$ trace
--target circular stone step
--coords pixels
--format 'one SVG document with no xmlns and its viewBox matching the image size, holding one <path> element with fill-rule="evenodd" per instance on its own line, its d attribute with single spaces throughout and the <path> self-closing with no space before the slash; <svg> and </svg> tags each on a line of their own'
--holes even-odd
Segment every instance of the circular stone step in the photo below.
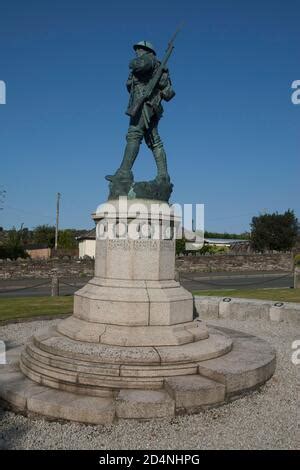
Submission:
<svg viewBox="0 0 300 470">
<path fill-rule="evenodd" d="M 206 325 L 200 321 L 193 321 L 175 325 L 161 326 L 128 326 L 104 324 L 93 322 L 89 322 L 72 316 L 60 322 L 57 327 L 57 331 L 63 335 L 73 340 L 119 346 L 155 346 L 171 346 L 184 344 L 207 338 L 208 334 Z"/>
<path fill-rule="evenodd" d="M 222 334 L 216 333 L 211 334 L 208 338 L 191 343 L 180 345 L 152 347 L 154 346 L 138 346 L 132 347 L 90 343 L 74 340 L 62 335 L 53 329 L 47 329 L 39 332 L 33 336 L 33 342 L 36 347 L 55 356 L 60 356 L 94 363 L 132 365 L 148 365 L 168 363 L 171 364 L 198 362 L 226 354 L 232 348 L 232 342 L 230 338 Z"/>
<path fill-rule="evenodd" d="M 211 334 L 208 338 L 183 345 L 152 347 L 135 347 L 115 346 L 82 342 L 73 340 L 62 335 L 51 329 L 36 334 L 27 344 L 21 355 L 20 366 L 24 374 L 32 380 L 59 389 L 72 391 L 77 385 L 88 387 L 92 395 L 103 396 L 105 390 L 111 395 L 113 389 L 129 388 L 134 389 L 158 389 L 163 387 L 164 379 L 172 376 L 196 374 L 198 370 L 198 364 L 203 361 L 221 356 L 230 351 L 232 346 L 231 339 L 221 334 Z"/>
<path fill-rule="evenodd" d="M 7 365 L 0 365 L 0 397 L 15 410 L 21 410 L 27 414 L 36 413 L 47 417 L 93 424 L 110 424 L 116 419 L 136 419 L 169 418 L 177 414 L 198 412 L 206 408 L 226 402 L 262 384 L 271 377 L 275 370 L 276 360 L 275 351 L 264 341 L 256 337 L 231 330 L 222 331 L 215 328 L 213 331 L 219 331 L 218 335 L 233 341 L 233 347 L 228 353 L 216 358 L 204 360 L 198 363 L 194 373 L 160 377 L 133 377 L 129 375 L 122 377 L 118 376 L 119 389 L 116 382 L 114 390 L 103 387 L 103 379 L 99 377 L 94 386 L 83 383 L 86 378 L 91 379 L 91 374 L 69 371 L 71 377 L 76 378 L 76 383 L 66 382 L 66 370 L 52 367 L 47 361 L 54 358 L 50 354 L 40 350 L 39 354 L 44 357 L 45 361 L 34 365 L 41 369 L 40 373 L 34 371 L 25 365 L 27 360 L 32 367 L 35 361 L 27 351 L 38 349 L 34 344 L 27 346 L 21 366 L 27 377 L 20 370 L 18 365 L 19 361 L 20 348 L 10 349 L 7 353 Z M 55 333 L 48 332 L 39 335 L 39 341 L 55 337 Z M 149 384 L 158 383 L 161 388 L 157 390 L 148 390 L 147 380 Z M 137 383 L 140 388 L 127 389 L 129 384 Z M 104 365 L 99 361 L 95 361 L 94 366 L 100 368 Z M 66 356 L 63 360 L 72 364 L 70 357 Z M 81 366 L 75 359 L 74 364 Z M 100 396 L 105 391 L 106 395 Z"/>
</svg>

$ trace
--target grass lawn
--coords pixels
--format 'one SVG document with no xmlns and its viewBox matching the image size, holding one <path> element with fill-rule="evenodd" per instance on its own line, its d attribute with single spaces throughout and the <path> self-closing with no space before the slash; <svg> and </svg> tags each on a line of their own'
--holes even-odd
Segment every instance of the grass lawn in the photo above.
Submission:
<svg viewBox="0 0 300 470">
<path fill-rule="evenodd" d="M 285 302 L 300 302 L 300 289 L 280 288 L 274 288 L 270 289 L 248 289 L 216 290 L 202 290 L 193 292 L 194 295 L 205 296 L 235 297 L 252 299 L 271 300 Z"/>
<path fill-rule="evenodd" d="M 73 296 L 61 296 L 59 297 L 28 297 L 6 298 L 0 298 L 0 322 L 10 320 L 30 318 L 40 316 L 52 316 L 66 314 L 71 314 L 73 310 Z M 276 288 L 272 289 L 262 289 L 208 290 L 194 291 L 193 295 L 207 296 L 236 297 L 254 299 L 270 300 L 288 302 L 300 302 L 300 289 Z"/>
<path fill-rule="evenodd" d="M 28 297 L 6 298 L 0 298 L 0 321 L 27 318 L 44 315 L 46 316 L 50 315 L 51 316 L 72 313 L 73 309 L 73 296 L 61 296 L 59 297 Z"/>
</svg>

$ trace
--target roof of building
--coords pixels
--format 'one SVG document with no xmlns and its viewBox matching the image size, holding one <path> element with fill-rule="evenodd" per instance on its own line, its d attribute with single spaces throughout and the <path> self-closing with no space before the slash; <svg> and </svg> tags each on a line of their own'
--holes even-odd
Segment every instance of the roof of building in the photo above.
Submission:
<svg viewBox="0 0 300 470">
<path fill-rule="evenodd" d="M 46 244 L 27 244 L 29 245 L 25 245 L 24 247 L 26 251 L 29 250 L 34 250 L 47 249 L 48 247 L 48 245 Z"/>
<path fill-rule="evenodd" d="M 226 239 L 210 238 L 206 238 L 205 236 L 204 241 L 211 244 L 215 243 L 218 244 L 224 244 L 241 243 L 245 243 L 249 242 L 249 240 L 241 239 Z"/>
<path fill-rule="evenodd" d="M 86 233 L 80 236 L 76 237 L 76 240 L 80 241 L 87 240 L 95 240 L 96 238 L 96 228 L 94 228 L 92 229 Z"/>
</svg>

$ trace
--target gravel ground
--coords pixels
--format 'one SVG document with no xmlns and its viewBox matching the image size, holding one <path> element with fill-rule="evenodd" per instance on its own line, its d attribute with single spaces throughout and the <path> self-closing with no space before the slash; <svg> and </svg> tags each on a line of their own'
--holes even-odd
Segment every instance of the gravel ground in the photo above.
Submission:
<svg viewBox="0 0 300 470">
<path fill-rule="evenodd" d="M 265 339 L 274 346 L 278 353 L 276 373 L 268 383 L 259 390 L 234 402 L 198 415 L 179 417 L 169 420 L 138 422 L 125 421 L 109 426 L 92 426 L 70 423 L 49 422 L 41 418 L 28 418 L 0 409 L 0 448 L 5 449 L 101 449 L 105 450 L 120 449 L 281 449 L 299 449 L 299 439 L 297 439 L 297 411 L 296 368 L 291 361 L 291 345 L 294 339 L 300 339 L 300 333 L 295 326 L 259 321 L 218 320 L 210 323 L 247 332 Z M 11 344 L 21 343 L 36 330 L 42 327 L 56 324 L 58 320 L 52 320 L 8 325 L 0 328 L 0 338 Z"/>
</svg>

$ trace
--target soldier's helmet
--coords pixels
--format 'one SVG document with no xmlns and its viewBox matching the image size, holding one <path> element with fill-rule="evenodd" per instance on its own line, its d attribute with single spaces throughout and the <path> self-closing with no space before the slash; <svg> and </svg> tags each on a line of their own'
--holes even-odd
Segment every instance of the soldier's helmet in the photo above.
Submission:
<svg viewBox="0 0 300 470">
<path fill-rule="evenodd" d="M 148 51 L 150 51 L 154 53 L 156 56 L 156 53 L 152 44 L 148 41 L 145 41 L 145 40 L 134 44 L 133 47 L 135 51 L 138 48 L 142 48 Z"/>
</svg>

